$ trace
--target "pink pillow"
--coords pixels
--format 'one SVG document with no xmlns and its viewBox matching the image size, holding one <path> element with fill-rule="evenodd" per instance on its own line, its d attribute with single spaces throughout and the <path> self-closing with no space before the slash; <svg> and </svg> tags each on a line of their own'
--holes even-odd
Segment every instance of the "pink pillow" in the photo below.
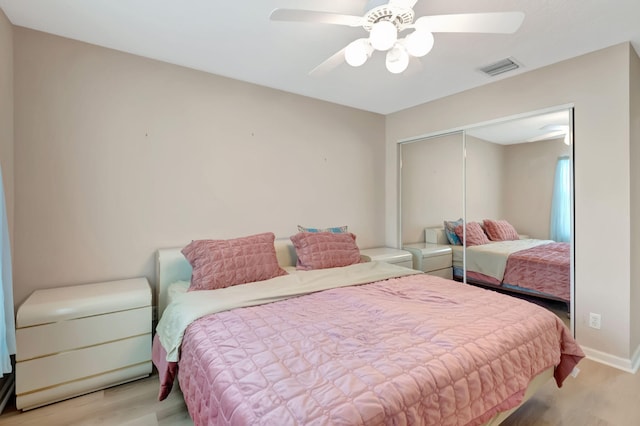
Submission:
<svg viewBox="0 0 640 426">
<path fill-rule="evenodd" d="M 500 220 L 494 221 L 485 219 L 483 222 L 484 228 L 489 239 L 493 241 L 497 241 L 518 240 L 519 236 L 515 229 L 508 221 L 504 220 Z"/>
<path fill-rule="evenodd" d="M 271 233 L 264 233 L 240 238 L 225 240 L 201 240 L 193 241 L 182 249 L 182 253 L 191 265 L 193 270 L 189 291 L 198 290 L 210 290 L 223 288 L 239 284 L 265 280 L 287 274 L 278 264 L 274 245 L 275 235 Z"/>
<path fill-rule="evenodd" d="M 361 259 L 359 249 L 355 242 L 356 236 L 351 233 L 339 233 L 321 232 L 319 233 L 298 233 L 290 238 L 293 243 L 297 254 L 297 270 L 303 270 L 322 269 L 326 268 L 339 267 L 360 263 Z"/>
<path fill-rule="evenodd" d="M 471 222 L 466 225 L 466 245 L 470 246 L 486 244 L 490 243 L 490 242 L 479 223 L 477 222 Z M 465 243 L 463 236 L 463 225 L 459 225 L 455 228 L 455 232 L 463 244 Z"/>
</svg>

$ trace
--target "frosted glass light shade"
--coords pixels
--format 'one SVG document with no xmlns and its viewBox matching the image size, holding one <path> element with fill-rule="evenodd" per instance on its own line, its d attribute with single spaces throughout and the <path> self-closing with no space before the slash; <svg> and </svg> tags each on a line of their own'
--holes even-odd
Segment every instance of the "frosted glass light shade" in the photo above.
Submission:
<svg viewBox="0 0 640 426">
<path fill-rule="evenodd" d="M 429 53 L 433 47 L 434 43 L 434 39 L 433 34 L 425 30 L 417 30 L 405 37 L 405 45 L 408 52 L 411 56 L 418 57 L 422 57 Z"/>
<path fill-rule="evenodd" d="M 362 38 L 352 42 L 346 47 L 345 52 L 345 60 L 350 66 L 357 67 L 363 65 L 367 60 L 370 56 L 372 49 L 368 39 Z"/>
<path fill-rule="evenodd" d="M 396 74 L 402 73 L 408 67 L 409 61 L 409 55 L 406 49 L 400 44 L 396 44 L 393 48 L 388 51 L 386 55 L 386 67 L 389 72 Z"/>
<path fill-rule="evenodd" d="M 372 47 L 377 50 L 384 51 L 391 49 L 397 41 L 397 29 L 395 25 L 389 21 L 380 21 L 372 25 L 369 39 Z"/>
</svg>

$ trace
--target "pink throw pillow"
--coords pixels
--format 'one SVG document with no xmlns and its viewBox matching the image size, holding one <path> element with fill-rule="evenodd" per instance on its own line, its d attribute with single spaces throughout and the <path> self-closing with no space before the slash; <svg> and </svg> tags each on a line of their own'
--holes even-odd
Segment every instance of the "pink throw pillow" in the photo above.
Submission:
<svg viewBox="0 0 640 426">
<path fill-rule="evenodd" d="M 485 219 L 483 222 L 486 233 L 490 240 L 494 241 L 498 241 L 519 240 L 519 235 L 515 229 L 508 221 L 504 220 L 489 220 Z"/>
<path fill-rule="evenodd" d="M 223 288 L 239 284 L 265 280 L 287 274 L 278 264 L 274 245 L 275 235 L 271 233 L 265 233 L 250 236 L 226 240 L 195 240 L 182 249 L 182 253 L 191 265 L 193 270 L 189 291 L 198 290 L 210 290 Z"/>
<path fill-rule="evenodd" d="M 466 225 L 466 246 L 470 246 L 486 244 L 490 243 L 490 242 L 479 223 L 477 222 L 471 222 Z M 455 233 L 463 244 L 465 243 L 463 236 L 463 225 L 458 225 L 455 229 Z"/>
<path fill-rule="evenodd" d="M 296 251 L 297 259 L 297 264 L 296 268 L 299 270 L 308 270 L 347 266 L 353 264 L 360 263 L 361 259 L 359 249 L 355 242 L 356 236 L 351 233 L 339 233 L 321 232 L 319 233 L 299 233 L 291 237 L 293 243 Z"/>
</svg>

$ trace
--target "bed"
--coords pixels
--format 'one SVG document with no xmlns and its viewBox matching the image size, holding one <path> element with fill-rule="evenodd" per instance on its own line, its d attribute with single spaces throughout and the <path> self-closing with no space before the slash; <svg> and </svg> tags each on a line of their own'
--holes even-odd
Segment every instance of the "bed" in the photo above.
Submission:
<svg viewBox="0 0 640 426">
<path fill-rule="evenodd" d="M 467 283 L 496 288 L 510 292 L 532 295 L 537 297 L 564 302 L 569 308 L 570 302 L 570 243 L 534 239 L 523 236 L 519 240 L 492 241 L 487 244 L 466 247 L 466 257 Z M 453 257 L 453 275 L 456 280 L 463 281 L 464 273 L 464 249 L 462 245 L 451 245 L 443 228 L 425 228 L 425 237 L 428 242 L 451 246 Z"/>
<path fill-rule="evenodd" d="M 507 296 L 382 262 L 357 262 L 344 266 L 298 271 L 296 252 L 290 240 L 275 240 L 273 245 L 278 264 L 288 274 L 215 290 L 187 291 L 193 270 L 179 248 L 157 250 L 158 308 L 161 316 L 154 341 L 153 358 L 161 379 L 160 400 L 167 395 L 177 377 L 190 414 L 195 424 L 470 424 L 497 424 L 552 376 L 559 387 L 584 355 L 558 316 L 520 299 L 505 303 Z"/>
</svg>

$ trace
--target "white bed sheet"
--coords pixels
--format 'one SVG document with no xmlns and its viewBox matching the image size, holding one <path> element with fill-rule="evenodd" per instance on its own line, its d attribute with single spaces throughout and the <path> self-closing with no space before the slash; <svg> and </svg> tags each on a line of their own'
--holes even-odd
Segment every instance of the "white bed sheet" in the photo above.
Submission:
<svg viewBox="0 0 640 426">
<path fill-rule="evenodd" d="M 205 315 L 239 307 L 254 306 L 333 288 L 367 283 L 397 277 L 422 273 L 422 272 L 383 262 L 366 262 L 343 267 L 297 272 L 263 281 L 237 285 L 215 290 L 203 290 L 185 293 L 181 296 L 174 295 L 175 299 L 165 310 L 156 328 L 161 343 L 167 354 L 167 361 L 177 361 L 179 349 L 185 329 L 192 322 Z"/>
</svg>

